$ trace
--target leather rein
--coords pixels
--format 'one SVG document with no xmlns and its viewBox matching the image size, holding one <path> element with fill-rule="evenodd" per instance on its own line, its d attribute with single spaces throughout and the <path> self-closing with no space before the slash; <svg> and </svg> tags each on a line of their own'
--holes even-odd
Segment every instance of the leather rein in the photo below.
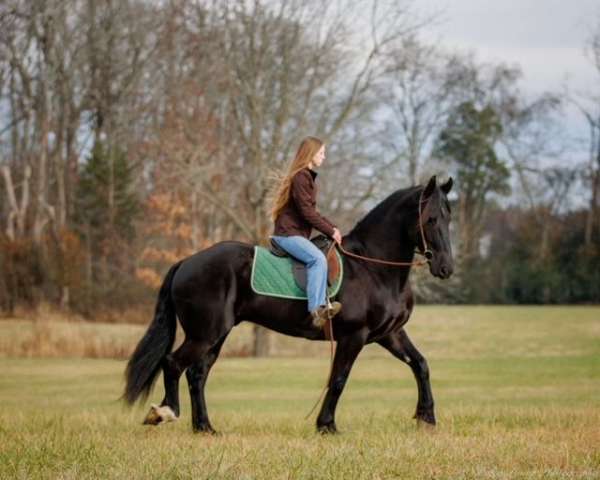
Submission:
<svg viewBox="0 0 600 480">
<path fill-rule="evenodd" d="M 423 266 L 430 262 L 433 257 L 433 252 L 428 247 L 424 232 L 422 214 L 423 194 L 426 188 L 424 188 L 419 197 L 419 220 L 418 222 L 423 245 L 423 252 L 415 252 L 425 257 L 425 260 L 420 260 L 409 262 L 400 262 L 390 261 L 368 257 L 367 257 L 352 253 L 344 249 L 340 242 L 337 246 L 341 252 L 348 256 L 369 262 L 393 266 L 403 267 L 408 266 Z"/>
</svg>

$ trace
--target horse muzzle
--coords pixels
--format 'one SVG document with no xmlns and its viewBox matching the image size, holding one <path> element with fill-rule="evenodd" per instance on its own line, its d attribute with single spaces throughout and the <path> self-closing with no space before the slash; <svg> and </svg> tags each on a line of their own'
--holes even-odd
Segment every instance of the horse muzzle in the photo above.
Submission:
<svg viewBox="0 0 600 480">
<path fill-rule="evenodd" d="M 444 279 L 448 279 L 452 275 L 453 271 L 453 262 L 448 260 L 445 255 L 441 255 L 441 258 L 438 257 L 437 259 L 432 256 L 431 260 L 428 258 L 430 269 L 431 274 L 439 278 Z"/>
</svg>

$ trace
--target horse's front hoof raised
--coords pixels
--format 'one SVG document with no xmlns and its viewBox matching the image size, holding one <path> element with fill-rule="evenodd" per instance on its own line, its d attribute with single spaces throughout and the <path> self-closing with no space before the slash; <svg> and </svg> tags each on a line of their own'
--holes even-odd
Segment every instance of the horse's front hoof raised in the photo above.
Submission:
<svg viewBox="0 0 600 480">
<path fill-rule="evenodd" d="M 318 433 L 325 435 L 326 434 L 335 434 L 339 433 L 336 426 L 334 422 L 329 423 L 321 425 L 317 425 L 317 429 Z"/>
<path fill-rule="evenodd" d="M 166 423 L 178 420 L 178 418 L 171 408 L 167 406 L 160 406 L 152 404 L 148 413 L 143 422 L 144 425 L 158 425 L 162 423 Z"/>
</svg>

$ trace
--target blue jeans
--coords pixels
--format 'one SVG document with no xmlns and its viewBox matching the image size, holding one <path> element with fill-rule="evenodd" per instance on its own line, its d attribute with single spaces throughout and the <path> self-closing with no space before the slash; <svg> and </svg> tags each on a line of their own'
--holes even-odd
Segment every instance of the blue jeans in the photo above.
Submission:
<svg viewBox="0 0 600 480">
<path fill-rule="evenodd" d="M 319 306 L 326 305 L 327 283 L 327 261 L 325 255 L 309 240 L 301 236 L 272 236 L 273 240 L 284 250 L 298 260 L 306 264 L 307 268 L 307 286 L 308 308 L 309 312 L 316 310 Z"/>
</svg>

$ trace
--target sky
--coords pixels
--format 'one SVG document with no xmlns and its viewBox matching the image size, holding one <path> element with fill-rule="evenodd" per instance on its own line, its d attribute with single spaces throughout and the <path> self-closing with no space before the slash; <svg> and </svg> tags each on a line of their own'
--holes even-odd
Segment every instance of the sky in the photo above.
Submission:
<svg viewBox="0 0 600 480">
<path fill-rule="evenodd" d="M 584 46 L 591 33 L 600 21 L 600 0 L 416 0 L 412 5 L 423 12 L 440 12 L 437 20 L 423 35 L 426 39 L 438 41 L 442 46 L 474 52 L 479 60 L 519 64 L 524 75 L 521 85 L 523 93 L 534 95 L 547 91 L 560 92 L 568 85 L 570 92 L 581 92 L 585 90 L 598 89 L 598 75 L 584 54 Z M 568 108 L 565 113 L 568 131 L 574 136 L 584 136 L 587 130 L 585 124 L 574 108 Z"/>
</svg>

